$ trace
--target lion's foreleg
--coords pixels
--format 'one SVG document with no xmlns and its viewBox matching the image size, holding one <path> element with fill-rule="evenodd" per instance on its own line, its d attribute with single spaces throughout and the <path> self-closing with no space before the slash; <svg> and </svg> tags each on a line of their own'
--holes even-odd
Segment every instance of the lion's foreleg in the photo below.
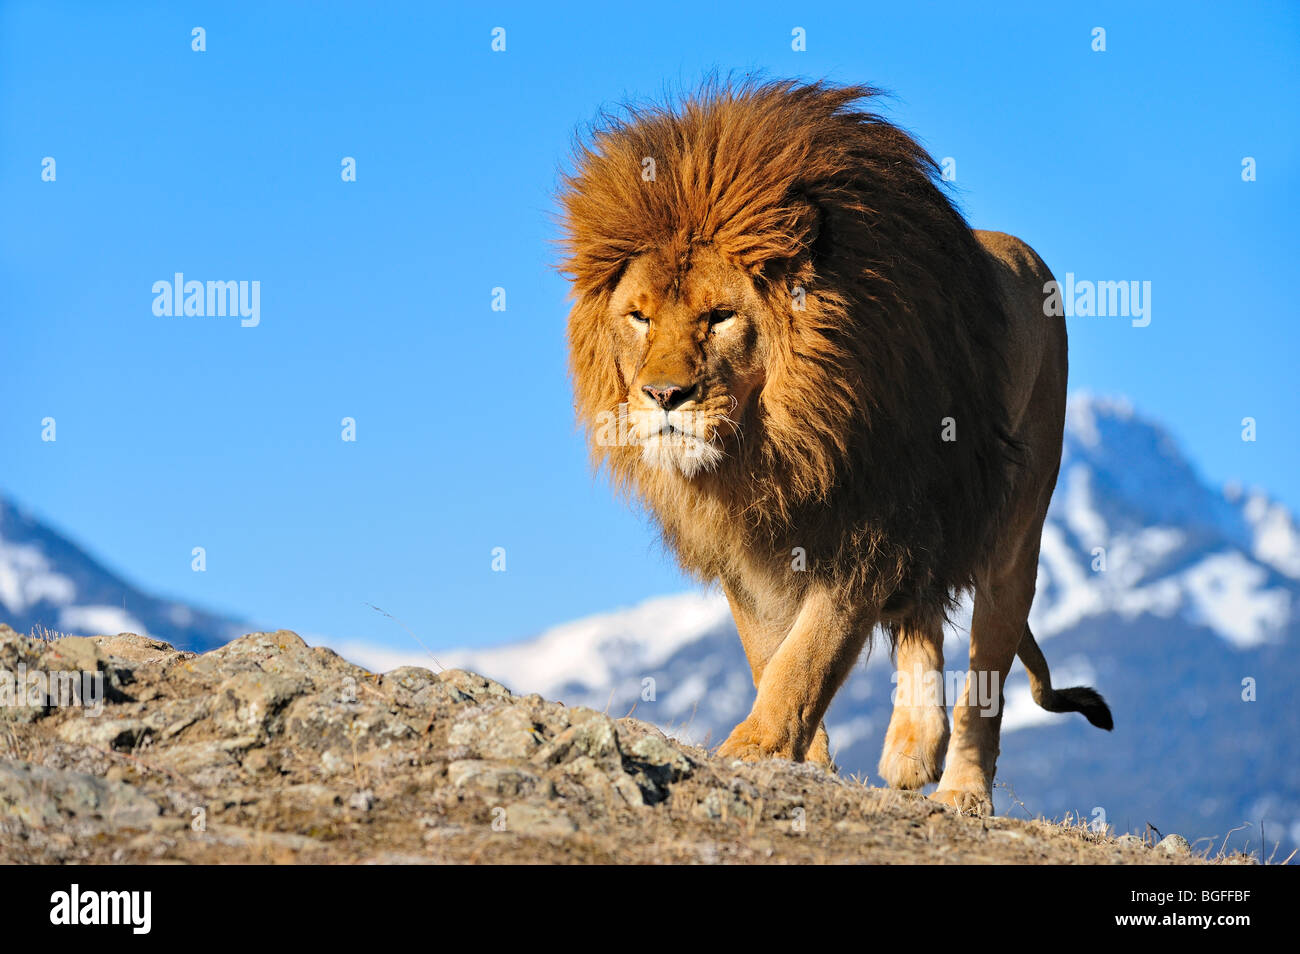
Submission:
<svg viewBox="0 0 1300 954">
<path fill-rule="evenodd" d="M 719 749 L 719 756 L 749 759 L 776 757 L 800 761 L 807 756 L 832 698 L 859 655 L 874 619 L 863 619 L 863 614 L 846 608 L 831 592 L 815 588 L 805 599 L 790 630 L 763 669 L 758 682 L 757 697 L 750 715 L 736 727 Z"/>
<path fill-rule="evenodd" d="M 723 588 L 728 600 L 741 642 L 751 669 L 754 684 L 757 689 L 767 663 L 779 647 L 785 634 L 778 626 L 762 619 L 748 600 L 730 587 L 724 584 Z"/>
<path fill-rule="evenodd" d="M 781 644 L 787 629 L 761 619 L 746 600 L 739 593 L 724 585 L 738 633 L 751 668 L 754 685 L 758 687 L 767 664 Z M 834 769 L 827 732 L 823 723 L 819 725 L 803 757 L 807 760 Z"/>
</svg>

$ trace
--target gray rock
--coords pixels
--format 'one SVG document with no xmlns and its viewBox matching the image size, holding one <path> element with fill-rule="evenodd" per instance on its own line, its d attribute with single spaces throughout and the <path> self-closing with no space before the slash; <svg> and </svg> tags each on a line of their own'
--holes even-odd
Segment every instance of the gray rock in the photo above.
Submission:
<svg viewBox="0 0 1300 954">
<path fill-rule="evenodd" d="M 753 812 L 748 802 L 736 797 L 732 792 L 726 789 L 716 788 L 706 794 L 704 798 L 692 810 L 697 816 L 712 820 L 749 819 Z"/>
<path fill-rule="evenodd" d="M 155 760 L 199 787 L 221 787 L 233 781 L 239 769 L 239 762 L 232 753 L 227 740 L 217 739 L 174 746 L 161 753 L 153 754 L 151 760 Z"/>
<path fill-rule="evenodd" d="M 65 722 L 57 730 L 60 737 L 70 742 L 91 745 L 106 749 L 130 751 L 145 741 L 151 731 L 142 720 L 130 718 L 115 719 L 81 716 Z"/>
<path fill-rule="evenodd" d="M 454 787 L 475 789 L 486 794 L 511 797 L 525 797 L 536 793 L 545 795 L 550 793 L 550 785 L 537 774 L 507 763 L 497 763 L 472 759 L 452 761 L 447 768 L 449 781 Z"/>
<path fill-rule="evenodd" d="M 289 702 L 313 688 L 310 679 L 303 675 L 283 675 L 257 670 L 239 673 L 221 683 L 216 690 L 217 699 L 214 721 L 223 731 L 241 734 L 275 728 L 277 717 Z"/>
<path fill-rule="evenodd" d="M 485 710 L 472 711 L 453 725 L 448 735 L 450 745 L 463 747 L 467 752 L 479 758 L 496 759 L 527 759 L 541 746 L 542 740 L 539 730 L 528 712 L 522 708 L 504 705 Z"/>
<path fill-rule="evenodd" d="M 0 815 L 18 819 L 33 827 L 48 828 L 63 824 L 69 820 L 99 822 L 109 828 L 146 828 L 160 814 L 159 806 L 127 784 L 91 775 L 20 762 L 0 762 Z"/>
<path fill-rule="evenodd" d="M 416 738 L 417 730 L 400 716 L 399 712 L 387 705 L 368 703 L 343 704 L 332 688 L 320 694 L 295 699 L 285 710 L 281 732 L 299 756 L 308 760 L 316 758 L 325 759 L 328 753 L 350 765 L 354 757 L 374 749 L 385 749 L 397 742 Z M 274 730 L 278 723 L 273 723 L 268 727 Z"/>
<path fill-rule="evenodd" d="M 177 653 L 169 643 L 134 634 L 119 634 L 114 636 L 102 636 L 92 637 L 91 641 L 95 643 L 106 658 L 125 663 L 146 663 L 162 661 Z M 192 653 L 184 653 L 183 657 L 193 657 Z"/>
<path fill-rule="evenodd" d="M 409 707 L 432 708 L 468 701 L 468 695 L 443 682 L 432 670 L 407 665 L 381 676 L 378 685 L 380 691 L 391 697 L 401 705 Z"/>
<path fill-rule="evenodd" d="M 593 710 L 577 707 L 570 711 L 570 726 L 561 732 L 533 756 L 534 764 L 553 766 L 584 756 L 593 759 L 602 770 L 613 772 L 623 771 L 622 756 L 618 744 L 618 734 L 613 720 Z"/>
<path fill-rule="evenodd" d="M 484 702 L 493 699 L 508 699 L 513 696 L 508 689 L 499 683 L 474 673 L 463 670 L 449 669 L 437 674 L 442 683 L 459 691 L 473 701 Z"/>
<path fill-rule="evenodd" d="M 561 771 L 566 780 L 576 783 L 588 792 L 597 796 L 603 800 L 607 793 L 612 793 L 631 807 L 643 807 L 647 802 L 642 790 L 631 776 L 621 770 L 612 771 L 603 766 L 590 756 L 584 755 L 562 765 Z"/>
<path fill-rule="evenodd" d="M 53 641 L 50 645 L 46 664 L 49 668 L 70 671 L 94 672 L 99 670 L 104 662 L 104 655 L 93 639 L 69 636 Z"/>
<path fill-rule="evenodd" d="M 1192 850 L 1189 842 L 1182 836 L 1175 833 L 1171 833 L 1163 838 L 1155 847 L 1169 854 L 1177 854 L 1188 853 Z"/>
</svg>

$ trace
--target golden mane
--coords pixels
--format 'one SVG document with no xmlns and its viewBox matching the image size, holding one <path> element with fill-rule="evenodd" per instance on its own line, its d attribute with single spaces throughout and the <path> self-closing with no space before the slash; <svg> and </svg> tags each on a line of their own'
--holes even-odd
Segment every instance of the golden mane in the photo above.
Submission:
<svg viewBox="0 0 1300 954">
<path fill-rule="evenodd" d="M 1000 344 L 1008 326 L 992 262 L 939 185 L 936 163 L 911 136 L 859 104 L 878 94 L 868 87 L 782 82 L 710 83 L 676 105 L 630 108 L 622 116 L 602 118 L 581 142 L 560 193 L 564 262 L 575 296 L 568 332 L 578 417 L 590 434 L 595 462 L 608 468 L 616 483 L 646 500 L 687 568 L 708 579 L 728 572 L 715 551 L 695 552 L 682 541 L 681 527 L 704 520 L 735 547 L 804 548 L 809 572 L 880 604 L 901 604 L 921 613 L 947 608 L 954 592 L 971 586 L 1009 492 L 1017 447 L 1008 435 Z M 625 395 L 606 313 L 609 297 L 630 259 L 649 250 L 667 250 L 686 263 L 693 248 L 708 244 L 749 273 L 770 309 L 762 335 L 768 346 L 765 384 L 738 449 L 716 471 L 692 481 L 644 468 L 635 449 L 602 445 L 593 439 L 603 413 L 615 413 Z M 943 439 L 949 417 L 957 439 Z"/>
</svg>

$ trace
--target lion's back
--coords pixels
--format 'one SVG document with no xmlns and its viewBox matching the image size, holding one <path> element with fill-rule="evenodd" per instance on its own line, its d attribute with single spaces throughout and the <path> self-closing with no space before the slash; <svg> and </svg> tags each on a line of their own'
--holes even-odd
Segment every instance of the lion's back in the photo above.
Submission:
<svg viewBox="0 0 1300 954">
<path fill-rule="evenodd" d="M 1048 295 L 1048 285 L 1056 280 L 1051 271 L 1034 249 L 1017 237 L 1003 232 L 975 230 L 976 238 L 993 259 L 1007 313 L 1007 336 L 1004 354 L 1008 374 L 1007 412 L 1013 433 L 1022 430 L 1025 414 L 1031 410 L 1037 415 L 1063 415 L 1068 367 L 1066 329 L 1063 317 L 1046 315 L 1044 305 Z"/>
</svg>

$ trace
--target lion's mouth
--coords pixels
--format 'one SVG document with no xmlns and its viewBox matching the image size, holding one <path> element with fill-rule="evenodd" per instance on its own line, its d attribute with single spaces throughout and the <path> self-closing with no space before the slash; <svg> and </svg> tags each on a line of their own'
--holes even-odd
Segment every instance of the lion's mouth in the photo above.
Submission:
<svg viewBox="0 0 1300 954">
<path fill-rule="evenodd" d="M 670 422 L 664 422 L 656 429 L 649 430 L 646 435 L 648 437 L 667 437 L 676 436 L 695 437 L 697 436 L 694 432 L 675 425 Z"/>
<path fill-rule="evenodd" d="M 700 440 L 708 440 L 712 430 L 707 421 L 690 419 L 699 415 L 688 412 L 676 411 L 668 412 L 657 410 L 641 412 L 635 422 L 635 430 L 645 439 L 672 437 Z"/>
<path fill-rule="evenodd" d="M 697 412 L 683 411 L 667 412 L 655 409 L 639 411 L 633 414 L 635 442 L 640 446 L 642 462 L 649 466 L 676 471 L 687 477 L 716 468 L 725 455 L 715 436 L 713 424 Z"/>
</svg>

